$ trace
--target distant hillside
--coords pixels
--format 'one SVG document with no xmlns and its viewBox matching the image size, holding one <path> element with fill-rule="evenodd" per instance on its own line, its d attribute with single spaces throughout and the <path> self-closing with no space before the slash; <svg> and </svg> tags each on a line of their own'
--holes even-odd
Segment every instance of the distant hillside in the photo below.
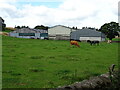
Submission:
<svg viewBox="0 0 120 90">
<path fill-rule="evenodd" d="M 10 32 L 16 30 L 15 28 L 11 27 L 5 27 L 5 31 L 3 32 Z"/>
<path fill-rule="evenodd" d="M 0 35 L 8 36 L 8 33 L 6 32 L 0 32 Z"/>
</svg>

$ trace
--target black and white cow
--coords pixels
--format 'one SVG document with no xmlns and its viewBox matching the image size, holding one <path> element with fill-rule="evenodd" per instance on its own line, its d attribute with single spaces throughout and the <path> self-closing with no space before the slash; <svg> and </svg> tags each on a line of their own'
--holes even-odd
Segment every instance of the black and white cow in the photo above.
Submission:
<svg viewBox="0 0 120 90">
<path fill-rule="evenodd" d="M 88 40 L 86 41 L 92 45 L 99 45 L 99 41 L 95 40 L 97 41 L 95 41 Z"/>
</svg>

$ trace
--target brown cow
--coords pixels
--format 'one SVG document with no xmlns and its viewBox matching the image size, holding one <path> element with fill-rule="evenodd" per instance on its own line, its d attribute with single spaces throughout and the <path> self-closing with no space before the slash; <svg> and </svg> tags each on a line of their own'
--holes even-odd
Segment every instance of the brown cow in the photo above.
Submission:
<svg viewBox="0 0 120 90">
<path fill-rule="evenodd" d="M 70 41 L 71 46 L 72 45 L 76 45 L 74 46 L 80 47 L 80 46 L 77 41 Z"/>
</svg>

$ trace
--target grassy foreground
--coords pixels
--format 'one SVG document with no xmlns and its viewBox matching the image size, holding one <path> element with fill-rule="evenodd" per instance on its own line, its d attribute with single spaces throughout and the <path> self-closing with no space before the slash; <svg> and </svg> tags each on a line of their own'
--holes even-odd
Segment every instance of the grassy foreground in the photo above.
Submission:
<svg viewBox="0 0 120 90">
<path fill-rule="evenodd" d="M 84 42 L 80 42 L 80 48 L 74 47 L 75 46 L 70 47 L 70 45 L 69 41 L 64 41 L 44 40 L 26 39 L 18 38 L 14 38 L 6 36 L 3 36 L 2 39 L 2 55 L 2 64 L 3 66 L 2 70 L 3 84 L 2 82 L 3 88 L 53 88 L 55 87 L 67 85 L 73 83 L 77 81 L 80 81 L 89 77 L 92 76 L 100 75 L 100 74 L 108 72 L 108 67 L 113 63 L 117 65 L 118 61 L 118 44 L 116 43 L 108 44 L 105 42 L 101 42 L 99 46 L 95 45 L 94 46 L 90 46 L 89 44 Z"/>
</svg>

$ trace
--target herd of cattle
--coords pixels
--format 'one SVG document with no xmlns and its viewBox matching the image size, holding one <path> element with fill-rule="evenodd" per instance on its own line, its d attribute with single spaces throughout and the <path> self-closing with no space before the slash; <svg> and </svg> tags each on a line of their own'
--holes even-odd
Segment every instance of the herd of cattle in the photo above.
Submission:
<svg viewBox="0 0 120 90">
<path fill-rule="evenodd" d="M 90 43 L 90 45 L 99 45 L 99 41 L 93 41 L 87 40 L 87 43 Z M 79 46 L 78 41 L 71 40 L 70 43 L 70 45 L 76 45 L 74 46 L 80 47 L 80 44 Z"/>
</svg>

